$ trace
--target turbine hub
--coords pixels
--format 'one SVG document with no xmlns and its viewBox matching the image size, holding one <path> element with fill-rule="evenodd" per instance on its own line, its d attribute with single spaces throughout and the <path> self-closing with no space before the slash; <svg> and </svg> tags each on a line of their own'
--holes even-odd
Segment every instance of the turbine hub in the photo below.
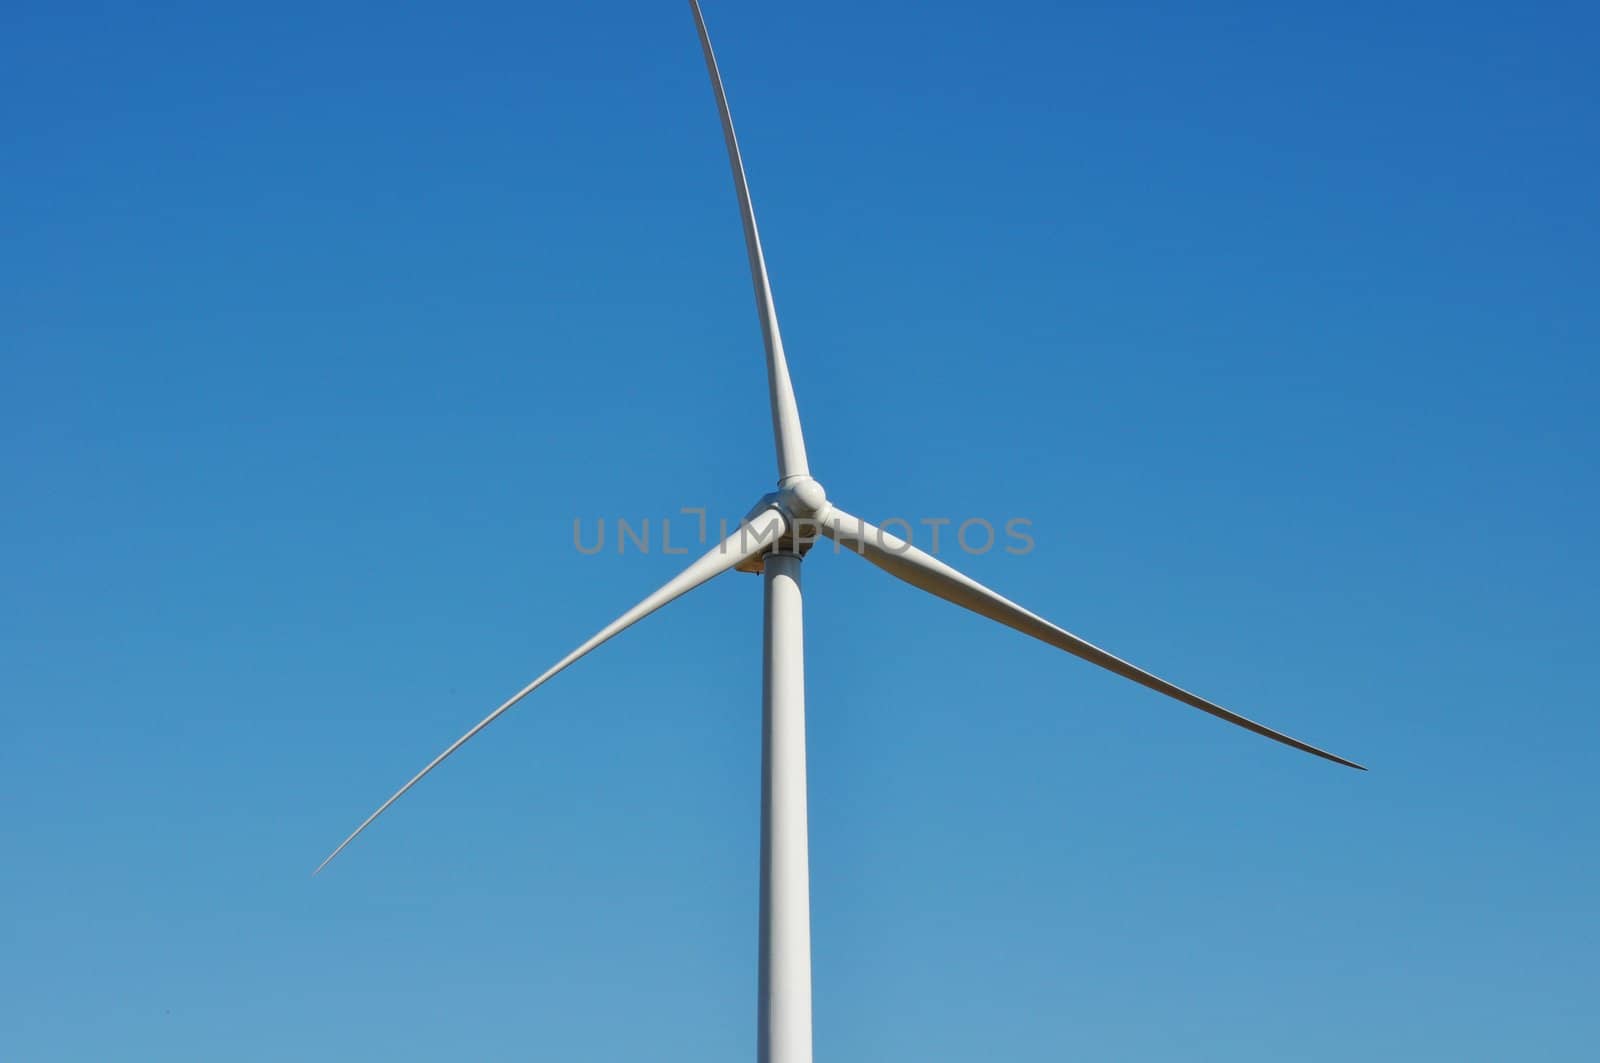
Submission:
<svg viewBox="0 0 1600 1063">
<path fill-rule="evenodd" d="M 802 519 L 818 517 L 829 507 L 825 491 L 821 484 L 813 478 L 806 476 L 784 485 L 779 492 L 779 502 L 793 517 Z"/>
</svg>

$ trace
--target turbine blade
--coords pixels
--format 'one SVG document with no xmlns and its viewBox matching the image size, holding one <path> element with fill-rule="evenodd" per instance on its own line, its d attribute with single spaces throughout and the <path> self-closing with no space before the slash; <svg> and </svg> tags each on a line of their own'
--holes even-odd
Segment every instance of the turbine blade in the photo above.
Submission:
<svg viewBox="0 0 1600 1063">
<path fill-rule="evenodd" d="M 617 634 L 667 604 L 775 543 L 784 530 L 785 518 L 777 507 L 769 507 L 750 516 L 737 530 L 675 577 L 617 618 L 506 701 L 450 745 L 390 797 L 336 848 L 312 873 L 316 875 L 394 803 L 453 753 L 513 706 L 557 674 Z"/>
<path fill-rule="evenodd" d="M 1285 745 L 1358 770 L 1366 770 L 1363 766 L 1277 731 L 1217 705 L 1137 667 L 1039 617 L 896 536 L 834 507 L 821 523 L 821 531 L 836 542 L 858 552 L 869 561 L 903 581 L 1200 710 Z"/>
<path fill-rule="evenodd" d="M 748 185 L 726 95 L 704 19 L 697 0 L 690 0 L 708 72 L 718 107 L 725 141 L 739 202 L 755 298 L 765 346 L 772 418 L 778 462 L 780 481 L 810 475 L 796 401 L 787 365 L 769 280 Z"/>
</svg>

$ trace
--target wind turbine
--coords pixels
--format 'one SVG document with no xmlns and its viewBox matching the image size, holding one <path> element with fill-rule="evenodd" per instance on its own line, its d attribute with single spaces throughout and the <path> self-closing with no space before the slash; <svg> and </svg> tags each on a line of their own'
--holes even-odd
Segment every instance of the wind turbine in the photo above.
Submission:
<svg viewBox="0 0 1600 1063">
<path fill-rule="evenodd" d="M 655 611 L 732 568 L 762 573 L 764 588 L 763 746 L 759 932 L 758 1059 L 762 1063 L 809 1063 L 812 1057 L 811 990 L 801 571 L 802 558 L 818 532 L 903 581 L 1183 703 L 1282 744 L 1360 771 L 1362 766 L 1256 722 L 1168 682 L 1056 626 L 900 538 L 840 509 L 809 470 L 803 436 L 748 186 L 723 84 L 699 3 L 689 0 L 719 113 L 738 200 L 764 347 L 778 470 L 777 490 L 762 497 L 734 533 L 591 637 L 458 738 L 382 804 L 317 867 L 315 875 L 420 780 L 501 715 L 580 658 Z"/>
</svg>

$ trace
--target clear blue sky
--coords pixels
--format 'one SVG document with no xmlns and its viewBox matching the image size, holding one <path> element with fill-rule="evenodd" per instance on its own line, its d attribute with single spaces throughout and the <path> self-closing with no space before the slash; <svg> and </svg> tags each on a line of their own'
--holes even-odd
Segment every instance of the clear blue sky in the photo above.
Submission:
<svg viewBox="0 0 1600 1063">
<path fill-rule="evenodd" d="M 1344 4 L 1308 13 L 1280 5 L 708 4 L 756 195 L 815 470 L 840 502 L 865 516 L 1030 518 L 1037 550 L 959 559 L 969 572 L 1079 633 L 1224 703 L 1372 766 L 1356 774 L 1262 741 L 897 584 L 852 557 L 815 556 L 807 566 L 817 1058 L 831 1060 L 1586 1060 L 1599 1036 L 1596 647 L 1597 17 L 1588 5 Z M 730 182 L 686 4 L 545 6 L 9 6 L 0 25 L 3 178 L 0 745 L 0 1055 L 9 1060 L 748 1060 L 753 1042 L 759 747 L 759 582 L 731 575 L 654 617 L 549 685 L 419 788 L 317 880 L 308 872 L 373 806 L 468 724 L 678 568 L 674 557 L 575 553 L 571 520 L 742 512 L 774 478 L 759 344 Z"/>
</svg>

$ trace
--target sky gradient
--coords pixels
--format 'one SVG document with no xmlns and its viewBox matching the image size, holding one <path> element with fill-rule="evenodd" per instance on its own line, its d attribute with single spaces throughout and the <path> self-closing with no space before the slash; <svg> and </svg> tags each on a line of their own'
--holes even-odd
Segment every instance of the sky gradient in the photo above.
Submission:
<svg viewBox="0 0 1600 1063">
<path fill-rule="evenodd" d="M 1360 3 L 1306 12 L 1280 6 L 709 3 L 706 12 L 741 136 L 814 471 L 841 505 L 868 518 L 1030 520 L 1035 550 L 944 558 L 1068 629 L 1222 704 L 1371 766 L 1356 774 L 1244 733 L 819 549 L 806 564 L 816 1044 L 818 1060 L 1589 1060 L 1600 1031 L 1596 624 L 1597 89 L 1592 6 Z M 547 685 L 421 785 L 314 881 L 309 871 L 366 814 L 457 734 L 683 565 L 680 557 L 573 549 L 572 521 L 740 515 L 774 480 L 765 383 L 733 192 L 686 4 L 430 6 L 9 5 L 0 22 L 5 251 L 0 258 L 0 541 L 9 559 L 0 588 L 1 1057 L 10 1060 L 743 1060 L 754 1046 L 760 658 L 759 581 L 734 573 L 669 607 Z"/>
</svg>

